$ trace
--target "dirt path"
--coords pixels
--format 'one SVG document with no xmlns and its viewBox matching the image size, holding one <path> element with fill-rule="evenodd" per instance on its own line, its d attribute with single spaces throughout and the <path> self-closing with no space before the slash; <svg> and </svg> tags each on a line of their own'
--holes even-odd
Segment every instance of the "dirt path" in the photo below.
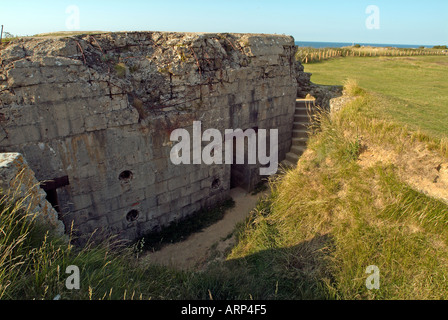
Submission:
<svg viewBox="0 0 448 320">
<path fill-rule="evenodd" d="M 223 219 L 212 225 L 200 232 L 193 234 L 182 242 L 166 245 L 159 251 L 148 253 L 140 259 L 144 265 L 148 263 L 169 266 L 181 269 L 191 269 L 200 266 L 204 263 L 211 248 L 216 246 L 216 250 L 223 251 L 233 243 L 233 237 L 228 238 L 229 234 L 233 231 L 237 223 L 244 220 L 255 206 L 257 201 L 265 193 L 260 193 L 256 195 L 252 195 L 243 189 L 239 188 L 235 188 L 230 191 L 230 195 L 235 202 L 235 206 L 226 213 Z"/>
</svg>

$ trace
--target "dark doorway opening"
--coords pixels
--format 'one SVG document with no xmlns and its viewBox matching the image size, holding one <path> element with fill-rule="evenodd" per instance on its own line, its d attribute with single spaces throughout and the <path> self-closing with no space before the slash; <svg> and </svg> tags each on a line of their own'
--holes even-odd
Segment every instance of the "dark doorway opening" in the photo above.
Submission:
<svg viewBox="0 0 448 320">
<path fill-rule="evenodd" d="M 240 187 L 248 191 L 250 191 L 252 187 L 252 174 L 253 168 L 257 168 L 257 164 L 248 164 L 249 159 L 248 152 L 249 148 L 248 143 L 249 138 L 245 137 L 244 140 L 244 164 L 236 164 L 237 142 L 236 138 L 233 138 L 233 162 L 231 165 L 230 184 L 230 188 Z M 258 127 L 253 127 L 255 135 L 255 142 L 257 142 L 258 136 Z M 247 128 L 242 131 L 246 132 Z"/>
<path fill-rule="evenodd" d="M 69 181 L 68 176 L 63 176 L 65 177 L 56 178 L 49 180 L 41 182 L 41 187 L 46 193 L 47 194 L 46 199 L 53 207 L 59 214 L 61 212 L 60 207 L 58 199 L 57 190 L 59 188 L 69 185 Z"/>
<path fill-rule="evenodd" d="M 52 189 L 46 191 L 47 194 L 46 199 L 59 214 L 60 210 L 57 193 L 56 189 Z"/>
</svg>

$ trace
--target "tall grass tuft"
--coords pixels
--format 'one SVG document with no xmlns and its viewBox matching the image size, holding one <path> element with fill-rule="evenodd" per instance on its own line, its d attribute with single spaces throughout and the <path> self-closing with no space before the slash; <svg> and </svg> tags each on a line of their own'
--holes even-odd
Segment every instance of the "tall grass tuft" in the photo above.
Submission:
<svg viewBox="0 0 448 320">
<path fill-rule="evenodd" d="M 9 296 L 8 292 L 12 291 L 11 284 L 14 284 L 19 277 L 24 266 L 23 249 L 26 245 L 28 235 L 29 235 L 31 226 L 30 222 L 26 220 L 19 202 L 12 202 L 7 196 L 3 196 L 0 200 L 0 279 L 0 299 Z"/>
</svg>

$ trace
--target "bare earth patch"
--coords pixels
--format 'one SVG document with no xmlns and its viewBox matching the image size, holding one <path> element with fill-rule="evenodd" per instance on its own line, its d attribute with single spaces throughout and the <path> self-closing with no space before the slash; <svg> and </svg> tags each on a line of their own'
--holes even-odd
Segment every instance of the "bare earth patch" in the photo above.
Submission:
<svg viewBox="0 0 448 320">
<path fill-rule="evenodd" d="M 401 179 L 417 190 L 427 195 L 438 199 L 448 203 L 448 161 L 435 152 L 428 150 L 422 143 L 418 143 L 413 149 L 408 149 L 401 153 L 397 153 L 394 149 L 370 145 L 367 148 L 359 157 L 358 163 L 363 167 L 369 167 L 379 162 L 386 164 L 394 164 L 398 169 L 398 173 Z"/>
</svg>

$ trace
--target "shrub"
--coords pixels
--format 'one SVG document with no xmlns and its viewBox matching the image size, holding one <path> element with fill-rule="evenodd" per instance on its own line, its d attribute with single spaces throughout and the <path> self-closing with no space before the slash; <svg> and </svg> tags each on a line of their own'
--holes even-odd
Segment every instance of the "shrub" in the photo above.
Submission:
<svg viewBox="0 0 448 320">
<path fill-rule="evenodd" d="M 115 65 L 114 68 L 118 77 L 120 78 L 124 78 L 126 75 L 126 67 L 124 63 L 119 63 Z"/>
</svg>

